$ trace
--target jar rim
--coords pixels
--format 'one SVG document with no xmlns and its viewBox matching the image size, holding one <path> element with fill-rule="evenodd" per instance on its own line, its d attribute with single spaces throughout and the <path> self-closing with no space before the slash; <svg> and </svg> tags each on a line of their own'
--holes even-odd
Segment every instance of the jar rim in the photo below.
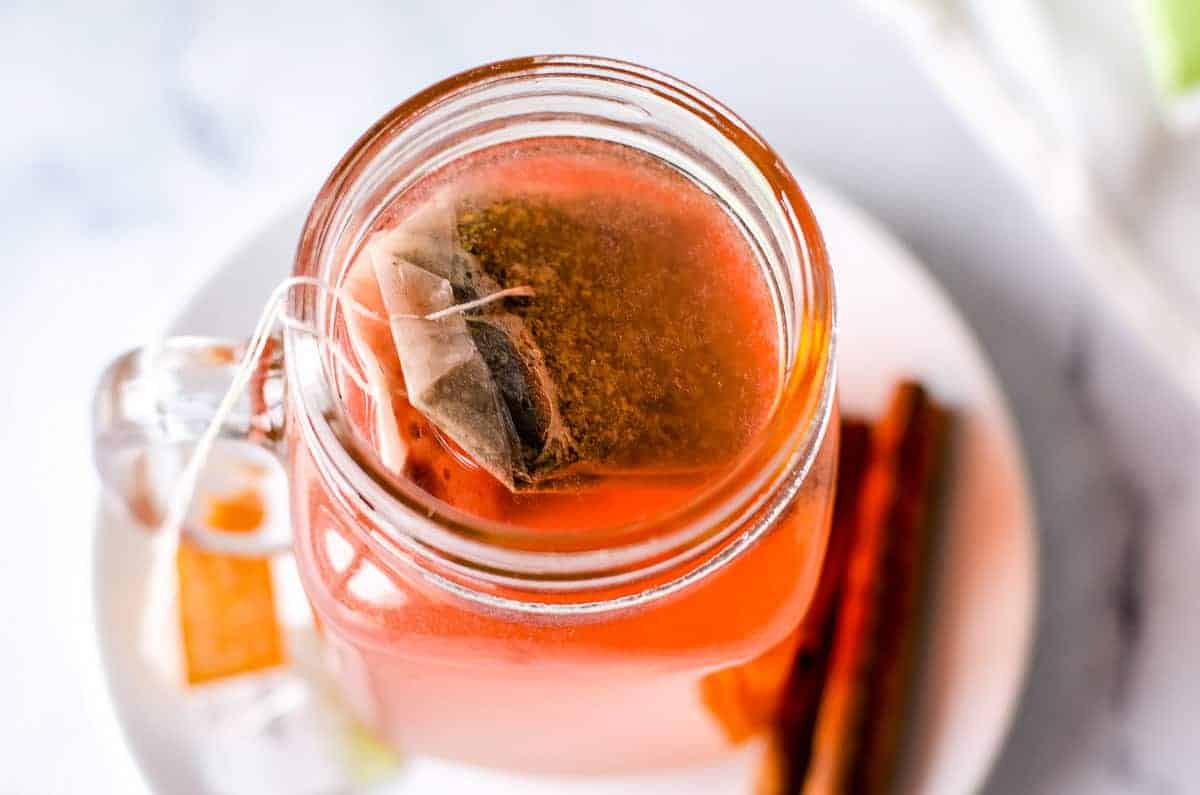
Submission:
<svg viewBox="0 0 1200 795">
<path fill-rule="evenodd" d="M 541 55 L 486 64 L 446 78 L 401 103 L 365 132 L 341 159 L 317 195 L 302 232 L 295 265 L 296 275 L 320 276 L 323 256 L 348 194 L 383 149 L 433 110 L 469 95 L 474 89 L 533 78 L 547 85 L 566 80 L 602 86 L 616 84 L 681 108 L 766 184 L 788 246 L 793 247 L 804 293 L 799 338 L 790 353 L 779 393 L 765 427 L 731 472 L 668 514 L 582 534 L 568 529 L 535 531 L 462 513 L 387 471 L 350 424 L 325 375 L 326 362 L 309 336 L 284 331 L 289 391 L 296 396 L 290 414 L 331 492 L 349 511 L 372 522 L 363 538 L 383 556 L 434 561 L 444 573 L 424 569 L 422 575 L 461 595 L 518 609 L 587 611 L 620 607 L 624 599 L 677 589 L 730 561 L 771 527 L 803 483 L 827 433 L 834 401 L 836 323 L 832 276 L 824 243 L 810 206 L 782 160 L 748 124 L 704 92 L 656 70 L 613 59 L 573 55 Z M 634 583 L 701 554 L 705 558 L 684 575 L 639 592 L 585 603 L 506 598 L 475 586 L 480 578 L 494 586 L 561 593 Z M 306 322 L 318 322 L 322 307 L 315 293 L 294 296 L 292 311 Z"/>
</svg>

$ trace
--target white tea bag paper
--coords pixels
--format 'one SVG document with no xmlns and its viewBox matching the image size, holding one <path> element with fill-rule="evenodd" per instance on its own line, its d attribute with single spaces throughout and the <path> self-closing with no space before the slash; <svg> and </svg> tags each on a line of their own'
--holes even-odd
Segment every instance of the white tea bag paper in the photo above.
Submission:
<svg viewBox="0 0 1200 795">
<path fill-rule="evenodd" d="M 475 259 L 457 244 L 453 210 L 435 202 L 394 229 L 375 234 L 366 247 L 389 323 L 409 402 L 493 476 L 515 491 L 539 482 L 532 465 L 550 449 L 558 462 L 567 457 L 559 452 L 570 446 L 552 399 L 554 390 L 537 347 L 519 318 L 503 310 L 501 302 L 484 303 L 488 297 L 499 294 L 502 288 L 484 274 Z M 464 304 L 483 305 L 468 311 L 453 311 Z"/>
</svg>

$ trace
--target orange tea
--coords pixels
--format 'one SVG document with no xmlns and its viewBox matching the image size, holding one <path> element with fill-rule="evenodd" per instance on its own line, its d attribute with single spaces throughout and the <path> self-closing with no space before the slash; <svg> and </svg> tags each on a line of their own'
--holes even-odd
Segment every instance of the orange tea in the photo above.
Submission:
<svg viewBox="0 0 1200 795">
<path fill-rule="evenodd" d="M 628 146 L 580 138 L 535 138 L 479 150 L 424 177 L 380 212 L 342 284 L 373 315 L 344 313 L 337 337 L 362 366 L 369 391 L 344 378 L 340 386 L 348 417 L 390 474 L 418 488 L 446 509 L 547 539 L 541 551 L 566 538 L 565 551 L 623 529 L 649 546 L 684 527 L 688 506 L 733 475 L 779 403 L 784 363 L 776 308 L 760 256 L 723 203 L 677 168 Z M 650 604 L 574 616 L 570 611 L 539 615 L 472 604 L 395 565 L 331 503 L 306 455 L 296 461 L 305 488 L 296 519 L 301 569 L 347 694 L 363 718 L 402 748 L 484 764 L 537 770 L 602 771 L 686 763 L 731 749 L 768 725 L 789 670 L 792 646 L 811 594 L 826 533 L 831 490 L 827 480 L 836 444 L 832 431 L 815 457 L 814 472 L 769 533 L 715 573 Z M 611 587 L 565 589 L 551 579 L 537 600 L 562 605 L 597 602 L 622 591 Z M 689 571 L 687 555 L 642 574 L 642 592 Z M 444 313 L 504 290 L 511 295 L 430 321 L 426 309 Z M 525 599 L 526 589 L 502 581 L 483 587 L 492 594 Z M 446 578 L 462 583 L 463 571 L 450 566 Z"/>
</svg>

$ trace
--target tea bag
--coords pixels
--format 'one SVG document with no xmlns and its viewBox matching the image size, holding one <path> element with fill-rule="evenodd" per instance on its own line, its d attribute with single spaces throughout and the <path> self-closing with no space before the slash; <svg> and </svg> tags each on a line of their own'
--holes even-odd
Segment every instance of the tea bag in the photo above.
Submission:
<svg viewBox="0 0 1200 795">
<path fill-rule="evenodd" d="M 377 234 L 366 247 L 386 311 L 409 402 L 487 471 L 514 491 L 528 488 L 552 477 L 568 474 L 564 467 L 572 462 L 572 446 L 554 401 L 554 387 L 537 346 L 519 317 L 504 310 L 498 302 L 465 312 L 452 311 L 457 306 L 479 301 L 503 289 L 482 271 L 477 260 L 458 244 L 453 206 L 434 200 L 396 228 Z"/>
<path fill-rule="evenodd" d="M 393 355 L 389 329 L 374 317 L 348 310 L 345 315 L 351 349 L 361 365 L 371 398 L 374 402 L 372 423 L 375 441 L 382 464 L 393 472 L 401 472 L 407 454 L 397 426 L 395 401 L 403 398 L 403 381 L 397 358 Z M 368 251 L 364 250 L 349 270 L 343 286 L 348 295 L 380 318 L 386 314 L 379 288 L 371 266 Z"/>
</svg>

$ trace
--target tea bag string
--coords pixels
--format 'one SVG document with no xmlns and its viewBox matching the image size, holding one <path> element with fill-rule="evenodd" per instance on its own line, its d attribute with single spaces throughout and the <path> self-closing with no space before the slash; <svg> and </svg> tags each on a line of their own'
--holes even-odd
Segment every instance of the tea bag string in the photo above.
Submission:
<svg viewBox="0 0 1200 795">
<path fill-rule="evenodd" d="M 228 388 L 212 417 L 197 441 L 174 487 L 160 529 L 172 538 L 178 538 L 193 498 L 200 474 L 223 425 L 248 387 L 276 324 L 311 335 L 331 353 L 351 379 L 365 392 L 370 393 L 370 388 L 356 364 L 320 330 L 287 314 L 284 302 L 293 287 L 308 286 L 329 293 L 345 311 L 349 309 L 364 317 L 386 323 L 396 319 L 416 319 L 434 321 L 475 309 L 509 297 L 532 297 L 535 291 L 526 285 L 499 290 L 477 299 L 453 305 L 426 315 L 401 314 L 385 315 L 366 306 L 343 288 L 328 284 L 314 277 L 294 276 L 281 281 L 269 296 Z"/>
<path fill-rule="evenodd" d="M 511 297 L 534 297 L 535 293 L 533 288 L 529 286 L 518 286 L 499 290 L 474 300 L 450 306 L 423 316 L 400 314 L 389 315 L 388 319 L 421 319 L 434 321 L 482 307 L 501 299 Z"/>
<path fill-rule="evenodd" d="M 328 292 L 338 300 L 344 309 L 349 309 L 364 317 L 384 323 L 399 319 L 435 321 L 485 306 L 505 298 L 516 297 L 535 297 L 535 290 L 529 286 L 516 286 L 498 290 L 476 299 L 447 307 L 424 315 L 403 313 L 384 314 L 370 308 L 355 298 L 344 288 L 329 285 L 313 277 L 292 277 L 288 280 L 295 286 L 311 286 Z"/>
<path fill-rule="evenodd" d="M 160 529 L 161 533 L 174 542 L 180 534 L 198 482 L 199 476 L 223 425 L 244 393 L 270 338 L 271 330 L 282 311 L 282 300 L 294 285 L 290 278 L 280 283 L 270 294 L 231 381 L 217 408 L 195 444 L 173 488 Z"/>
<path fill-rule="evenodd" d="M 292 286 L 311 286 L 326 291 L 336 299 L 343 310 L 351 310 L 362 317 L 385 323 L 398 319 L 436 321 L 482 307 L 508 297 L 534 297 L 533 287 L 520 286 L 498 290 L 480 298 L 447 307 L 425 315 L 401 313 L 385 315 L 369 308 L 343 288 L 332 286 L 311 277 L 291 277 Z M 352 361 L 341 347 L 330 344 L 327 336 L 313 326 L 290 316 L 282 311 L 277 318 L 282 326 L 311 335 L 331 353 L 346 373 L 364 393 L 369 393 L 371 388 L 361 373 L 359 364 Z"/>
</svg>

